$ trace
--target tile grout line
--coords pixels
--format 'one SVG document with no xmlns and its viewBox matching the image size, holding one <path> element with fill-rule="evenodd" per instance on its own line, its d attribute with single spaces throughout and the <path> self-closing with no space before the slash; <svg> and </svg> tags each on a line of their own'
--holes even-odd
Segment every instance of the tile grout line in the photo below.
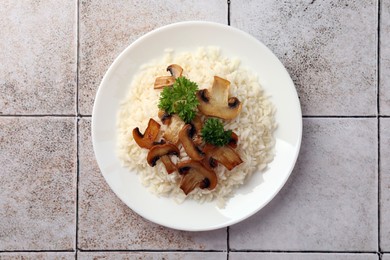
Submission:
<svg viewBox="0 0 390 260">
<path fill-rule="evenodd" d="M 227 22 L 229 27 L 231 25 L 230 18 L 230 6 L 231 8 L 230 4 L 231 6 L 231 1 L 229 0 L 227 0 Z"/>
<path fill-rule="evenodd" d="M 227 234 L 227 257 L 226 255 L 227 260 L 229 260 L 230 256 L 230 227 L 228 226 L 226 230 Z"/>
<path fill-rule="evenodd" d="M 378 14 L 377 19 L 377 87 L 376 91 L 377 97 L 377 150 L 377 175 L 378 181 L 377 186 L 378 184 L 377 191 L 377 214 L 378 214 L 377 218 L 378 224 L 377 222 L 378 228 L 377 240 L 378 244 L 377 247 L 379 259 L 381 259 L 381 237 L 380 239 L 381 233 L 380 225 L 381 215 L 380 217 L 381 211 L 380 205 L 381 197 L 381 192 L 380 170 L 381 172 L 380 165 L 380 71 L 381 73 L 380 67 L 381 63 L 380 62 L 380 56 L 381 52 L 380 45 L 380 33 L 381 25 L 380 27 L 381 19 L 381 0 L 378 0 L 378 5 L 377 10 Z"/>
<path fill-rule="evenodd" d="M 74 250 L 75 256 L 74 254 L 76 260 L 78 259 L 78 227 L 79 217 L 78 219 L 79 213 L 79 174 L 80 167 L 79 156 L 79 124 L 80 120 L 79 103 L 79 67 L 80 61 L 79 63 L 80 45 L 80 39 L 79 34 L 80 36 L 79 23 L 80 18 L 79 11 L 80 1 L 76 0 L 76 57 L 76 112 L 76 199 L 75 232 L 75 245 Z"/>
</svg>

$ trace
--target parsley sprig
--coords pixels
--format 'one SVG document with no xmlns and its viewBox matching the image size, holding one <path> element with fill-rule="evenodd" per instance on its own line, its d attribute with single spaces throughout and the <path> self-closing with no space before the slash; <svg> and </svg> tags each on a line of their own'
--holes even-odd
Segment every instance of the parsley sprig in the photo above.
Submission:
<svg viewBox="0 0 390 260">
<path fill-rule="evenodd" d="M 202 137 L 205 142 L 208 143 L 218 146 L 223 146 L 227 144 L 230 140 L 232 135 L 232 131 L 230 130 L 225 131 L 222 122 L 215 118 L 210 118 L 205 121 L 205 122 L 201 132 Z"/>
<path fill-rule="evenodd" d="M 194 118 L 196 114 L 197 105 L 199 104 L 196 94 L 198 88 L 197 84 L 184 77 L 178 77 L 172 87 L 165 87 L 161 93 L 160 96 L 158 107 L 163 110 L 169 114 L 177 114 L 183 121 L 187 123 L 191 122 Z"/>
</svg>

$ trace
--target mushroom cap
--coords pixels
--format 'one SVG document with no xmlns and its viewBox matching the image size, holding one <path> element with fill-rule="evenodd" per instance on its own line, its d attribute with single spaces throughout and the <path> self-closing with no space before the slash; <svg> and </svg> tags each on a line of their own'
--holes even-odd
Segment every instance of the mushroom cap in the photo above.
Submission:
<svg viewBox="0 0 390 260">
<path fill-rule="evenodd" d="M 180 154 L 180 152 L 178 148 L 174 144 L 168 143 L 167 143 L 160 145 L 156 145 L 151 148 L 148 153 L 147 157 L 147 161 L 150 166 L 154 167 L 159 159 L 163 156 L 168 155 L 174 155 L 179 156 Z"/>
<path fill-rule="evenodd" d="M 180 187 L 186 195 L 190 192 L 197 187 L 204 189 L 205 188 L 211 190 L 215 188 L 217 184 L 217 176 L 214 171 L 205 167 L 201 162 L 192 160 L 183 161 L 178 163 L 177 167 L 178 171 L 182 176 Z"/>
<path fill-rule="evenodd" d="M 205 115 L 210 116 L 217 117 L 223 119 L 229 120 L 233 119 L 238 116 L 241 111 L 242 107 L 242 103 L 235 97 L 229 97 L 229 93 L 230 83 L 228 80 L 221 78 L 217 76 L 214 76 L 214 81 L 212 87 L 209 89 L 202 89 L 197 92 L 197 97 L 199 101 L 198 110 Z"/>
<path fill-rule="evenodd" d="M 159 123 L 157 123 L 154 119 L 150 118 L 148 125 L 143 135 L 142 133 L 141 133 L 138 127 L 134 128 L 132 133 L 135 141 L 140 147 L 149 149 L 153 146 L 155 141 L 158 136 L 160 128 L 161 127 Z"/>
<path fill-rule="evenodd" d="M 174 64 L 172 64 L 167 67 L 167 71 L 169 71 L 172 77 L 177 78 L 181 76 L 183 71 L 183 69 L 180 65 Z"/>
<path fill-rule="evenodd" d="M 194 128 L 191 124 L 187 124 L 180 130 L 179 135 L 179 139 L 182 144 L 182 145 L 188 156 L 194 160 L 199 161 L 203 159 L 204 158 L 204 154 L 202 150 L 196 145 L 195 144 L 193 139 L 192 138 L 195 132 L 195 126 Z"/>
</svg>

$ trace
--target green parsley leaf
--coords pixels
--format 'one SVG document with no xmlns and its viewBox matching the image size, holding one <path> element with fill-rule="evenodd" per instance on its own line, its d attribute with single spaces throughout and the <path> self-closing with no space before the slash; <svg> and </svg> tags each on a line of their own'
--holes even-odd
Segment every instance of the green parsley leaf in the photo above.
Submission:
<svg viewBox="0 0 390 260">
<path fill-rule="evenodd" d="M 184 122 L 188 123 L 192 121 L 196 114 L 197 105 L 199 104 L 196 94 L 198 88 L 197 84 L 184 77 L 178 77 L 172 87 L 165 87 L 161 93 L 160 96 L 158 107 L 163 110 L 169 114 L 177 114 Z"/>
<path fill-rule="evenodd" d="M 201 132 L 202 137 L 205 142 L 218 146 L 223 146 L 227 144 L 230 140 L 232 135 L 232 131 L 230 130 L 225 131 L 223 125 L 218 119 L 214 118 L 210 118 L 205 121 L 205 122 Z"/>
</svg>

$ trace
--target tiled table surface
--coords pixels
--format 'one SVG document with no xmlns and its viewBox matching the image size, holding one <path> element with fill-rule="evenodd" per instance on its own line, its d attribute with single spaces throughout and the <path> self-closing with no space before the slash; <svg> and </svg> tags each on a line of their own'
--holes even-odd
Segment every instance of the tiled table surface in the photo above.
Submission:
<svg viewBox="0 0 390 260">
<path fill-rule="evenodd" d="M 88 1 L 78 0 L 15 1 L 4 0 L 0 5 L 0 259 L 97 259 L 269 259 L 273 260 L 296 259 L 390 259 L 390 0 L 333 1 L 307 0 L 292 1 L 220 0 L 177 1 L 101 0 Z M 301 151 L 295 168 L 286 185 L 273 201 L 258 213 L 243 222 L 224 229 L 206 232 L 185 232 L 168 229 L 146 221 L 126 207 L 107 186 L 94 159 L 90 133 L 91 111 L 97 88 L 105 71 L 119 53 L 142 34 L 160 26 L 184 20 L 206 20 L 230 25 L 248 32 L 267 45 L 280 58 L 295 82 L 302 106 L 304 131 Z"/>
</svg>

